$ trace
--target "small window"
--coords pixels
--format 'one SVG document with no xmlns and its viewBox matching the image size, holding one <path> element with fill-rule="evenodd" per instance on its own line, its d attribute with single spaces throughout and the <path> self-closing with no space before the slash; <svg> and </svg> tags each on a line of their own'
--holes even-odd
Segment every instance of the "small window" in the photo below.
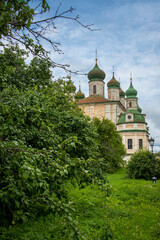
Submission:
<svg viewBox="0 0 160 240">
<path fill-rule="evenodd" d="M 93 85 L 93 94 L 96 94 L 96 85 Z"/>
<path fill-rule="evenodd" d="M 129 102 L 129 107 L 132 107 L 132 102 Z"/>
<path fill-rule="evenodd" d="M 132 139 L 128 139 L 128 149 L 133 149 L 133 143 Z"/>
<path fill-rule="evenodd" d="M 139 139 L 139 149 L 142 149 L 143 147 L 143 139 Z"/>
</svg>

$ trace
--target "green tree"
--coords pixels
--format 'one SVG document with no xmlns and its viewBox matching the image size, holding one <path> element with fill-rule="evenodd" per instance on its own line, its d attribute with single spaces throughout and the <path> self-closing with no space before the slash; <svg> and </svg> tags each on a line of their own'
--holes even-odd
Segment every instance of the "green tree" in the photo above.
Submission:
<svg viewBox="0 0 160 240">
<path fill-rule="evenodd" d="M 0 51 L 0 87 L 1 91 L 4 88 L 12 85 L 19 89 L 25 89 L 30 86 L 31 87 L 36 86 L 40 87 L 49 85 L 51 83 L 52 75 L 50 68 L 50 64 L 44 60 L 36 57 L 34 57 L 31 61 L 29 65 L 26 64 L 25 61 L 28 56 L 28 53 L 24 50 L 21 49 L 17 46 L 6 46 L 3 51 Z"/>
<path fill-rule="evenodd" d="M 71 213 L 68 194 L 65 187 L 67 182 L 70 180 L 72 184 L 77 183 L 80 187 L 93 182 L 102 183 L 95 173 L 94 164 L 97 160 L 92 158 L 97 150 L 96 135 L 96 128 L 91 124 L 89 119 L 85 117 L 70 96 L 65 92 L 68 92 L 68 84 L 63 80 L 59 80 L 52 83 L 45 88 L 26 88 L 26 91 L 19 90 L 15 87 L 11 86 L 0 92 L 0 165 L 0 209 L 1 213 L 0 220 L 1 224 L 14 222 L 27 219 L 28 217 L 46 214 L 51 211 L 55 213 L 60 213 L 68 219 Z"/>
<path fill-rule="evenodd" d="M 26 69 L 27 67 L 25 63 L 25 59 L 27 55 L 27 53 L 23 50 L 19 49 L 18 46 L 13 46 L 9 47 L 5 47 L 4 50 L 5 51 L 0 51 L 0 63 L 1 61 L 0 68 L 0 87 L 1 91 L 5 86 L 11 85 L 15 85 L 19 89 L 23 87 L 24 88 L 25 83 Z"/>
<path fill-rule="evenodd" d="M 127 171 L 128 177 L 138 179 L 142 179 L 151 180 L 153 176 L 153 165 L 152 154 L 150 151 L 146 150 L 139 150 L 139 151 L 134 153 L 131 157 L 130 161 L 128 163 L 127 167 Z M 160 161 L 157 155 L 154 156 L 155 164 L 155 176 L 158 178 L 160 178 Z"/>
<path fill-rule="evenodd" d="M 104 160 L 102 161 L 103 165 L 102 168 L 104 168 L 104 171 L 109 172 L 113 172 L 119 168 L 123 163 L 123 157 L 125 154 L 125 148 L 123 144 L 122 143 L 122 139 L 119 133 L 117 132 L 116 127 L 110 120 L 106 119 L 104 119 L 100 120 L 96 118 L 93 120 L 97 130 L 97 137 L 99 158 Z"/>
<path fill-rule="evenodd" d="M 32 86 L 36 85 L 40 87 L 45 86 L 46 86 L 51 83 L 52 76 L 51 69 L 50 71 L 51 64 L 48 62 L 44 60 L 37 57 L 34 57 L 31 61 L 27 69 L 27 77 L 28 85 Z"/>
</svg>

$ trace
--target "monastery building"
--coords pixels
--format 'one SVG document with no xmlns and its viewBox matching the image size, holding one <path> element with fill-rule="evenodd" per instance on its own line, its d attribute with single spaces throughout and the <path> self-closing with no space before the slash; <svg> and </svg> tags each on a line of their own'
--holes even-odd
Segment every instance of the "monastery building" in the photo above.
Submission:
<svg viewBox="0 0 160 240">
<path fill-rule="evenodd" d="M 137 92 L 134 88 L 132 84 L 132 75 L 130 78 L 130 86 L 126 92 L 123 91 L 120 86 L 120 82 L 116 80 L 113 71 L 113 76 L 111 80 L 107 83 L 108 91 L 108 100 L 105 96 L 105 83 L 104 81 L 105 77 L 105 73 L 99 68 L 96 58 L 96 63 L 93 69 L 88 73 L 89 85 L 89 97 L 85 97 L 80 88 L 76 95 L 78 102 L 79 107 L 83 110 L 85 114 L 89 116 L 91 119 L 95 117 L 100 118 L 98 119 L 106 118 L 112 121 L 117 127 L 117 131 L 121 134 L 123 143 L 126 148 L 127 155 L 126 159 L 128 159 L 133 153 L 142 148 L 149 149 L 149 136 L 147 124 L 145 118 L 145 114 L 142 114 L 142 111 L 138 104 Z"/>
</svg>

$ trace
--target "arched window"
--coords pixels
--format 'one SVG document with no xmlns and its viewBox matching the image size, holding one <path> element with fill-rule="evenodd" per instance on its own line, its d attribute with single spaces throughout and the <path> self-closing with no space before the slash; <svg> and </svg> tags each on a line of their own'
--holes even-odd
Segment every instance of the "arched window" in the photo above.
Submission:
<svg viewBox="0 0 160 240">
<path fill-rule="evenodd" d="M 93 94 L 96 94 L 96 85 L 93 85 Z"/>
<path fill-rule="evenodd" d="M 143 147 L 143 139 L 139 139 L 139 149 L 142 149 Z"/>
<path fill-rule="evenodd" d="M 129 107 L 132 107 L 132 102 L 129 102 Z"/>
<path fill-rule="evenodd" d="M 133 143 L 132 139 L 128 139 L 128 149 L 133 149 Z"/>
</svg>

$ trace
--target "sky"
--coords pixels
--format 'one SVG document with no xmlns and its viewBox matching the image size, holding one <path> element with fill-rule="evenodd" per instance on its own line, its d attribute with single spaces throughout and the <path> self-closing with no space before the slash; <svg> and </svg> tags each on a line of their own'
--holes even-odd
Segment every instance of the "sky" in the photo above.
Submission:
<svg viewBox="0 0 160 240">
<path fill-rule="evenodd" d="M 60 47 L 64 54 L 59 54 L 55 52 L 45 43 L 47 49 L 51 52 L 51 57 L 55 62 L 69 64 L 72 71 L 81 71 L 86 74 L 95 66 L 95 51 L 97 50 L 99 67 L 106 73 L 105 86 L 112 77 L 113 65 L 116 79 L 120 81 L 122 89 L 125 91 L 129 88 L 130 82 L 130 73 L 132 73 L 133 79 L 133 86 L 138 92 L 138 101 L 139 105 L 142 109 L 142 113 L 146 113 L 146 120 L 149 127 L 150 137 L 155 138 L 155 144 L 154 151 L 160 151 L 160 73 L 160 0 L 70 0 L 48 0 L 52 10 L 50 14 L 54 11 L 61 1 L 60 12 L 69 9 L 71 5 L 76 10 L 69 16 L 74 17 L 79 14 L 79 20 L 84 24 L 94 24 L 92 28 L 101 30 L 97 31 L 90 31 L 84 28 L 74 21 L 62 19 L 57 19 L 55 23 L 57 30 L 48 32 L 49 37 L 61 43 Z M 87 75 L 79 75 L 71 74 L 71 77 L 78 91 L 80 81 L 82 91 L 87 97 L 89 92 L 88 83 Z M 55 79 L 69 75 L 61 69 L 56 68 L 52 70 Z M 105 96 L 107 99 L 107 86 L 105 89 Z"/>
</svg>

